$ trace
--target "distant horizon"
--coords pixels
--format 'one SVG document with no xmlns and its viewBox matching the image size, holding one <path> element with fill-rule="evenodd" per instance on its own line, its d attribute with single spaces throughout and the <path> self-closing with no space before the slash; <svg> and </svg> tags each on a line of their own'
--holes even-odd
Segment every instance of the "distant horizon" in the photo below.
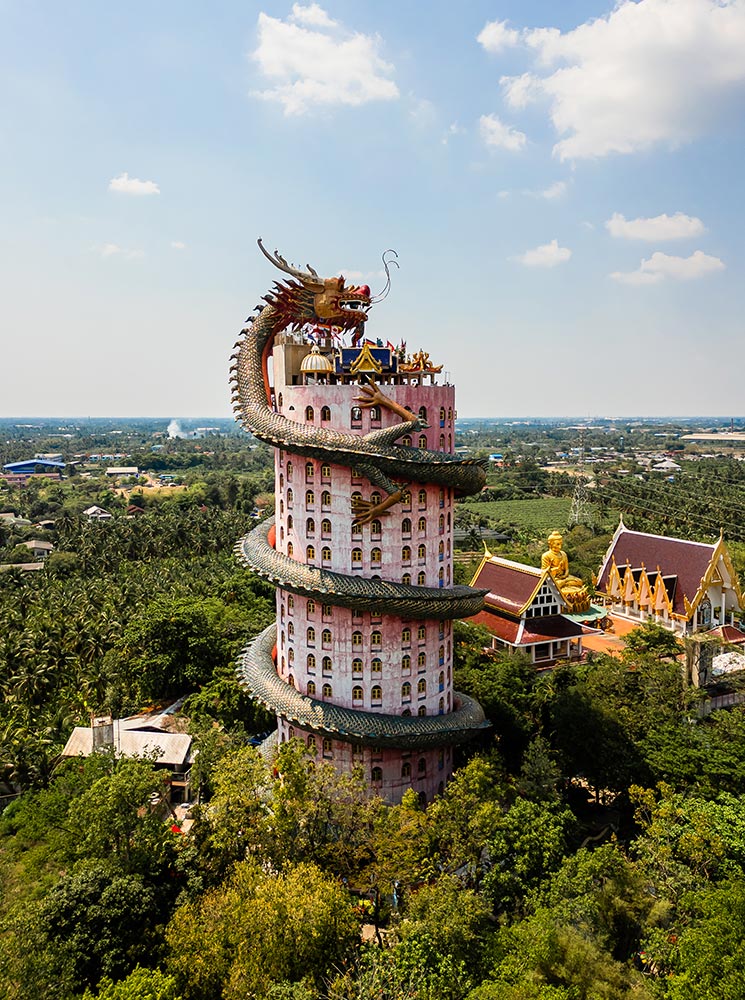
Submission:
<svg viewBox="0 0 745 1000">
<path fill-rule="evenodd" d="M 458 416 L 457 421 L 504 421 L 525 422 L 574 421 L 584 424 L 594 421 L 611 423 L 630 420 L 656 422 L 662 421 L 674 422 L 708 421 L 745 423 L 745 415 L 723 414 L 651 414 L 629 413 L 612 415 L 588 414 L 537 415 L 519 414 Z M 140 421 L 157 422 L 186 421 L 204 426 L 201 422 L 218 421 L 239 425 L 231 416 L 203 415 L 115 414 L 63 415 L 58 414 L 42 415 L 20 415 L 0 416 L 0 425 L 11 423 L 16 425 L 28 422 L 78 422 L 82 423 L 92 421 Z"/>
</svg>

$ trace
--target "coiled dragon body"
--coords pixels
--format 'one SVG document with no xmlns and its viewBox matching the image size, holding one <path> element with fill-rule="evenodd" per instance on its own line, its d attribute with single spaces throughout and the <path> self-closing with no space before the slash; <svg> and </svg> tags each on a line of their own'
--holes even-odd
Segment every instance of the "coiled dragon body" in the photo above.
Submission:
<svg viewBox="0 0 745 1000">
<path fill-rule="evenodd" d="M 485 481 L 484 465 L 445 453 L 397 445 L 398 439 L 428 426 L 420 417 L 393 402 L 374 384 L 361 384 L 358 402 L 362 407 L 385 406 L 403 418 L 401 422 L 363 436 L 291 420 L 274 409 L 267 365 L 277 335 L 287 329 L 300 329 L 306 324 L 329 324 L 361 334 L 372 300 L 368 286 L 346 287 L 343 277 L 321 279 L 313 269 L 300 270 L 288 264 L 278 253 L 268 254 L 259 240 L 263 255 L 293 279 L 274 286 L 236 344 L 232 374 L 234 408 L 244 428 L 269 445 L 291 453 L 356 468 L 388 496 L 378 504 L 364 503 L 353 509 L 356 523 L 368 523 L 401 499 L 408 483 L 433 483 L 467 494 L 479 490 Z M 339 606 L 372 610 L 405 618 L 451 619 L 475 614 L 483 604 L 483 592 L 469 587 L 432 588 L 350 576 L 309 567 L 275 550 L 275 530 L 265 522 L 238 542 L 235 552 L 250 569 L 288 591 Z M 422 746 L 458 742 L 486 724 L 478 704 L 463 699 L 463 708 L 443 716 L 405 719 L 394 715 L 387 730 L 384 716 L 345 709 L 301 695 L 277 676 L 267 634 L 263 634 L 244 651 L 238 663 L 238 676 L 256 698 L 275 711 L 315 731 L 339 734 L 349 731 L 347 716 L 357 718 L 354 740 L 381 743 L 381 732 L 389 732 L 388 746 Z"/>
</svg>

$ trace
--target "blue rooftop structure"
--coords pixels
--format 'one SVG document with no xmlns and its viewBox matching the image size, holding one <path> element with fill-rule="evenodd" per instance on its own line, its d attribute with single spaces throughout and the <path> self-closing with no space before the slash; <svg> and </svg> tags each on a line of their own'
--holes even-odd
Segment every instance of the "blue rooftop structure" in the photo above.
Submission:
<svg viewBox="0 0 745 1000">
<path fill-rule="evenodd" d="M 24 461 L 10 463 L 3 465 L 3 471 L 15 474 L 33 474 L 40 467 L 47 472 L 62 471 L 65 467 L 65 463 L 43 459 L 32 459 Z"/>
</svg>

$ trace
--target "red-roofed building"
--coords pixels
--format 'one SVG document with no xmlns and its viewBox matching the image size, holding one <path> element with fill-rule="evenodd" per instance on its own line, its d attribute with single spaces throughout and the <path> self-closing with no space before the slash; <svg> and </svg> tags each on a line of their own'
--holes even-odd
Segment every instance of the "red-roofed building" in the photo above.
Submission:
<svg viewBox="0 0 745 1000">
<path fill-rule="evenodd" d="M 707 544 L 628 530 L 621 520 L 604 558 L 596 583 L 596 593 L 604 597 L 609 610 L 614 614 L 640 621 L 652 621 L 679 634 L 684 634 L 721 625 L 734 624 L 734 615 L 745 608 L 745 603 L 734 568 L 722 537 L 715 543 Z"/>
<path fill-rule="evenodd" d="M 472 586 L 487 590 L 484 609 L 466 621 L 486 628 L 492 633 L 492 648 L 526 652 L 537 666 L 550 666 L 560 659 L 573 660 L 582 657 L 582 627 L 564 615 L 567 607 L 549 571 L 504 559 L 486 553 L 471 582 Z"/>
</svg>

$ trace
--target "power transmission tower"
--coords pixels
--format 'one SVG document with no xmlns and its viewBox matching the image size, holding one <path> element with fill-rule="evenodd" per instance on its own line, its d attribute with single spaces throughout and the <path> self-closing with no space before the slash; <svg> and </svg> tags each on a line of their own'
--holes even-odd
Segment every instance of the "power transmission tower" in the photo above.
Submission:
<svg viewBox="0 0 745 1000">
<path fill-rule="evenodd" d="M 586 427 L 582 426 L 579 430 L 579 451 L 576 483 L 572 498 L 572 502 L 568 522 L 569 527 L 581 524 L 591 529 L 594 527 L 591 502 L 589 496 L 587 487 L 588 481 L 585 471 L 585 435 Z"/>
</svg>

